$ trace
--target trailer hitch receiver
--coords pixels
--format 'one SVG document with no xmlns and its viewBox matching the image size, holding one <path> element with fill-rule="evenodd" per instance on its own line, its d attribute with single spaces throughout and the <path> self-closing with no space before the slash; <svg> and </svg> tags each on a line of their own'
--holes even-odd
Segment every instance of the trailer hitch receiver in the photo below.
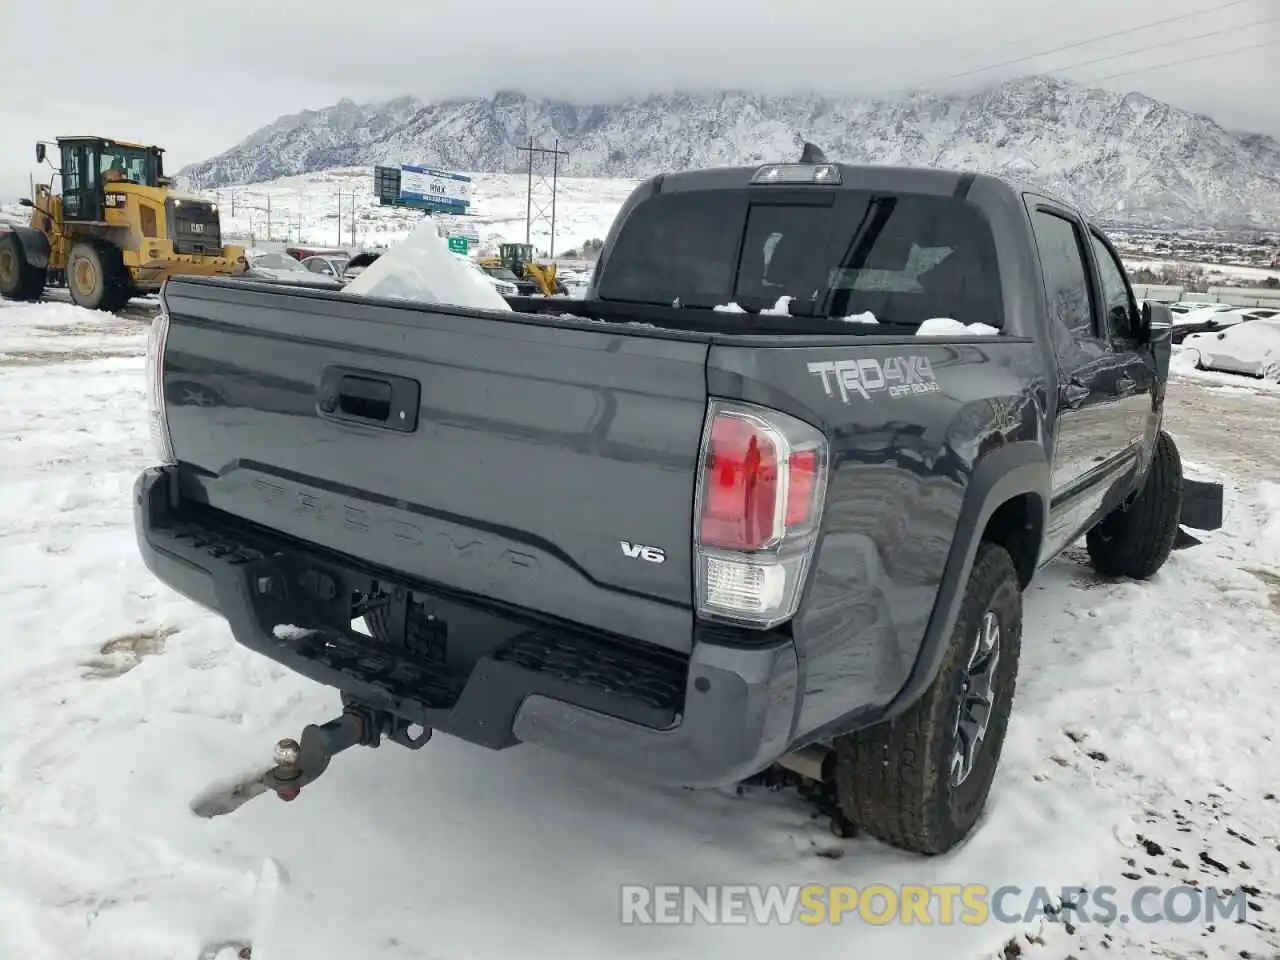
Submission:
<svg viewBox="0 0 1280 960">
<path fill-rule="evenodd" d="M 421 732 L 414 736 L 413 725 L 392 714 L 348 701 L 341 716 L 320 725 L 307 725 L 299 740 L 283 739 L 276 744 L 273 760 L 274 766 L 261 777 L 262 785 L 275 792 L 282 800 L 291 801 L 297 798 L 302 788 L 317 779 L 325 772 L 334 756 L 354 746 L 378 747 L 384 736 L 411 749 L 420 749 L 432 736 L 431 728 L 421 728 Z"/>
</svg>

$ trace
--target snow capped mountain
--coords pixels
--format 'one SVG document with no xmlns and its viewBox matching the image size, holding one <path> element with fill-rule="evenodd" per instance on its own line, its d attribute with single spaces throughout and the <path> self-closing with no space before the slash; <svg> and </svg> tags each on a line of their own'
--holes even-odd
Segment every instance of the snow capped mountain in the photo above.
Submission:
<svg viewBox="0 0 1280 960">
<path fill-rule="evenodd" d="M 854 163 L 884 163 L 969 169 L 1013 176 L 1075 201 L 1092 215 L 1109 220 L 1173 226 L 1271 225 L 1280 224 L 1280 143 L 1267 136 L 1227 132 L 1208 117 L 1182 111 L 1138 93 L 1120 95 L 1047 76 L 1005 82 L 965 96 L 918 93 L 899 101 L 811 96 L 768 97 L 742 92 L 664 95 L 612 103 L 578 105 L 502 91 L 492 98 L 426 103 L 410 97 L 363 106 L 346 99 L 325 109 L 283 117 L 226 152 L 180 173 L 196 189 L 259 181 L 327 168 L 378 163 L 428 163 L 465 171 L 520 171 L 523 160 L 515 149 L 531 137 L 544 146 L 558 138 L 569 154 L 560 167 L 566 176 L 641 177 L 668 170 L 751 163 L 797 156 L 796 135 L 820 144 L 831 158 Z"/>
</svg>

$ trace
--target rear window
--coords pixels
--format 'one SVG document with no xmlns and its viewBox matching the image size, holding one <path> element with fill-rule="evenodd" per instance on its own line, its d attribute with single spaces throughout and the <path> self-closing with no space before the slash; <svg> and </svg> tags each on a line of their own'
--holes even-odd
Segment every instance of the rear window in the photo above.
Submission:
<svg viewBox="0 0 1280 960">
<path fill-rule="evenodd" d="M 950 197 L 834 192 L 817 203 L 761 202 L 762 194 L 745 191 L 660 195 L 642 203 L 626 220 L 601 274 L 598 295 L 605 300 L 669 306 L 708 308 L 734 302 L 751 313 L 773 306 L 782 296 L 791 296 L 790 311 L 795 316 L 835 318 L 872 311 L 880 321 L 916 325 L 931 317 L 948 317 L 967 323 L 1003 324 L 1002 301 L 993 234 L 983 214 L 972 204 Z"/>
</svg>

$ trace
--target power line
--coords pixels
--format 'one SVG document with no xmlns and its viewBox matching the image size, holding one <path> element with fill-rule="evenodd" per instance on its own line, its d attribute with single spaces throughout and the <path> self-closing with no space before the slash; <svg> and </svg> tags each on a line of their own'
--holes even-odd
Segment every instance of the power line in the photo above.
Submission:
<svg viewBox="0 0 1280 960">
<path fill-rule="evenodd" d="M 1187 57 L 1159 64 L 1134 69 L 1096 78 L 1089 78 L 1088 83 L 1097 83 L 1144 72 L 1178 66 L 1189 63 L 1276 45 L 1280 39 L 1273 39 L 1261 43 L 1225 50 L 1218 51 L 1193 57 Z"/>
<path fill-rule="evenodd" d="M 1142 31 L 1167 24 L 1185 20 L 1248 3 L 1253 0 L 1230 0 L 1230 2 L 1203 9 L 1150 22 L 1100 35 L 1083 40 L 983 67 L 969 70 L 939 78 L 938 83 L 970 76 L 1048 56 L 1060 52 L 1094 44 L 1101 41 Z"/>
<path fill-rule="evenodd" d="M 1251 28 L 1280 20 L 1280 16 L 1272 16 L 1256 22 L 1237 25 L 1208 32 L 1174 39 L 1155 44 L 1129 50 L 1119 53 L 1080 62 L 1055 69 L 1051 72 L 1059 72 L 1078 69 L 1082 67 L 1131 56 L 1137 54 L 1195 41 Z"/>
</svg>

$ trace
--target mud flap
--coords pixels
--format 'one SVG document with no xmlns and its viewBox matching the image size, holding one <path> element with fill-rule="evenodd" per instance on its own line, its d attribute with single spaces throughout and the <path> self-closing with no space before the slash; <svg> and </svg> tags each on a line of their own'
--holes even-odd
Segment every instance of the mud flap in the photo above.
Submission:
<svg viewBox="0 0 1280 960">
<path fill-rule="evenodd" d="M 1184 477 L 1182 503 L 1178 532 L 1174 542 L 1174 549 L 1183 549 L 1201 544 L 1199 539 L 1187 532 L 1186 527 L 1206 531 L 1220 529 L 1223 521 L 1224 505 L 1224 489 L 1222 484 L 1217 482 L 1193 480 Z"/>
</svg>

